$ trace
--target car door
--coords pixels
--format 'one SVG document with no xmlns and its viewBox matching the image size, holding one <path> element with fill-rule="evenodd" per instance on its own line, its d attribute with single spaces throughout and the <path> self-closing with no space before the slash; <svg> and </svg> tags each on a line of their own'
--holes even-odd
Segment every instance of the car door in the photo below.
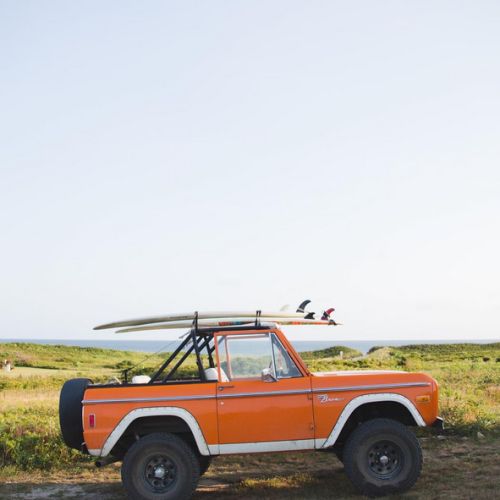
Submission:
<svg viewBox="0 0 500 500">
<path fill-rule="evenodd" d="M 219 381 L 217 385 L 217 406 L 220 452 L 269 451 L 276 451 L 288 449 L 308 449 L 314 447 L 314 426 L 310 379 L 301 372 L 277 337 L 273 332 L 257 332 L 231 332 L 217 335 L 216 340 L 219 375 Z"/>
</svg>

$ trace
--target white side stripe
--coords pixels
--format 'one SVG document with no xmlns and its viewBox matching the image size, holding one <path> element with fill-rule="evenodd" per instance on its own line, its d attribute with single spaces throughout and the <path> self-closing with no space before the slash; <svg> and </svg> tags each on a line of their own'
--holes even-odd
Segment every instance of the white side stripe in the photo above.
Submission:
<svg viewBox="0 0 500 500">
<path fill-rule="evenodd" d="M 411 382 L 407 383 L 400 383 L 380 384 L 370 385 L 348 386 L 341 386 L 322 388 L 317 388 L 313 389 L 313 392 L 344 392 L 362 390 L 392 389 L 395 388 L 422 387 L 428 386 L 432 385 L 428 382 Z"/>
<path fill-rule="evenodd" d="M 300 390 L 296 390 L 274 391 L 263 392 L 241 393 L 218 394 L 217 399 L 228 398 L 253 397 L 266 397 L 288 395 L 294 395 L 307 394 L 311 393 L 311 389 L 306 390 L 302 389 Z"/>
<path fill-rule="evenodd" d="M 310 389 L 305 390 L 300 390 L 269 391 L 265 392 L 230 393 L 213 395 L 199 395 L 179 396 L 165 397 L 143 398 L 103 399 L 85 400 L 81 401 L 83 405 L 99 404 L 126 403 L 146 403 L 169 402 L 181 401 L 204 400 L 230 398 L 259 397 L 269 397 L 287 395 L 294 395 L 307 394 L 312 393 Z M 312 390 L 313 393 L 332 392 L 346 392 L 362 390 L 394 389 L 399 388 L 431 386 L 429 382 L 411 382 L 409 383 L 401 383 L 349 386 L 341 386 L 321 388 L 316 388 Z"/>
<path fill-rule="evenodd" d="M 236 443 L 216 445 L 209 445 L 208 447 L 211 455 L 217 455 L 249 453 L 282 452 L 280 451 L 293 451 L 314 449 L 315 445 L 315 439 L 307 439 L 305 440 L 279 441 L 244 443 Z"/>
<path fill-rule="evenodd" d="M 125 403 L 146 403 L 183 401 L 202 400 L 215 399 L 215 395 L 191 395 L 189 396 L 180 396 L 164 397 L 142 398 L 134 398 L 112 399 L 83 400 L 82 405 L 100 404 Z"/>
</svg>

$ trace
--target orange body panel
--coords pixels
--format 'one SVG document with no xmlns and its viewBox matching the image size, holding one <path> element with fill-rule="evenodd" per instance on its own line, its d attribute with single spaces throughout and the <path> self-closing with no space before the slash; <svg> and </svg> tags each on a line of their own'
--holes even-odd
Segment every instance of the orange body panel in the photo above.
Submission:
<svg viewBox="0 0 500 500">
<path fill-rule="evenodd" d="M 280 330 L 270 329 L 278 338 L 303 375 L 295 378 L 283 378 L 271 383 L 258 379 L 234 380 L 227 382 L 173 383 L 165 384 L 110 386 L 105 387 L 91 386 L 85 392 L 83 412 L 84 439 L 88 449 L 100 450 L 111 433 L 128 413 L 139 408 L 164 407 L 177 407 L 188 411 L 197 421 L 207 445 L 324 439 L 329 436 L 346 405 L 356 397 L 371 394 L 397 394 L 405 397 L 414 405 L 427 425 L 431 425 L 438 416 L 438 395 L 436 382 L 429 376 L 418 373 L 375 371 L 344 371 L 316 374 L 310 372 Z M 252 332 L 247 330 L 242 332 L 221 332 L 217 335 L 248 335 L 253 333 L 262 335 L 262 330 Z M 95 414 L 95 428 L 89 428 L 89 414 Z M 416 396 L 429 396 L 419 401 Z M 164 401 L 150 401 L 156 398 Z M 174 398 L 188 398 L 183 401 Z"/>
<path fill-rule="evenodd" d="M 247 397 L 225 398 L 218 398 L 219 444 L 267 441 L 280 441 L 310 439 L 314 437 L 314 423 L 311 394 L 295 394 L 273 395 L 277 391 L 303 390 L 310 391 L 310 381 L 308 377 L 298 379 L 285 379 L 275 383 L 266 383 L 259 380 L 251 381 L 236 381 L 218 384 L 219 390 L 223 389 L 224 396 L 235 394 L 244 394 L 265 393 L 270 394 Z"/>
<path fill-rule="evenodd" d="M 85 393 L 85 400 L 141 399 L 158 398 L 170 398 L 192 396 L 213 396 L 213 399 L 202 399 L 189 401 L 139 402 L 88 404 L 83 405 L 84 438 L 88 449 L 100 449 L 109 435 L 122 419 L 126 415 L 133 410 L 140 408 L 163 407 L 178 407 L 186 410 L 192 414 L 197 421 L 208 444 L 214 444 L 218 442 L 217 422 L 217 411 L 215 399 L 216 382 L 194 384 L 187 384 L 131 385 L 101 388 L 95 387 L 88 388 Z M 88 416 L 94 413 L 96 425 L 93 429 L 89 427 L 89 421 Z"/>
<path fill-rule="evenodd" d="M 336 422 L 346 405 L 356 397 L 371 394 L 397 394 L 405 397 L 415 405 L 427 425 L 431 425 L 437 417 L 437 396 L 435 383 L 431 377 L 418 373 L 370 371 L 341 371 L 329 373 L 312 374 L 312 387 L 314 391 L 314 412 L 316 427 L 316 438 L 328 437 L 332 429 L 332 422 Z M 371 389 L 367 387 L 396 384 L 415 383 L 429 383 L 429 386 L 407 387 L 401 388 Z M 321 388 L 338 388 L 361 387 L 359 389 L 328 393 L 319 391 Z M 428 394 L 431 398 L 430 403 L 418 403 L 415 397 Z M 325 393 L 327 398 L 321 397 Z"/>
</svg>

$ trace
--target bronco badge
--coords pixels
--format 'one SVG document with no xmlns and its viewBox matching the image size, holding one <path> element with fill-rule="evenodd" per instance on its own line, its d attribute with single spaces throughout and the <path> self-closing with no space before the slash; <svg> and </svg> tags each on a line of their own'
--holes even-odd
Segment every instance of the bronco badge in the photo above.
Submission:
<svg viewBox="0 0 500 500">
<path fill-rule="evenodd" d="M 331 398 L 326 394 L 321 394 L 317 396 L 320 403 L 331 402 L 336 402 L 341 401 L 345 398 Z"/>
</svg>

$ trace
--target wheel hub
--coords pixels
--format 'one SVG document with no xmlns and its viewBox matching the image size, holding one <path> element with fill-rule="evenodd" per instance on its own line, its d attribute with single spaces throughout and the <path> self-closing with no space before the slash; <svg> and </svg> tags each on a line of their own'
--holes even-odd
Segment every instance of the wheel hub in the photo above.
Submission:
<svg viewBox="0 0 500 500">
<path fill-rule="evenodd" d="M 161 493 L 166 491 L 177 481 L 177 468 L 174 462 L 167 455 L 155 455 L 146 462 L 144 470 L 144 479 L 149 488 L 156 493 Z"/>
<path fill-rule="evenodd" d="M 385 440 L 374 443 L 368 451 L 368 466 L 371 473 L 380 479 L 389 479 L 397 475 L 402 468 L 403 460 L 403 454 L 397 443 Z"/>
<path fill-rule="evenodd" d="M 165 469 L 163 466 L 159 466 L 154 468 L 154 477 L 159 478 L 163 478 L 165 475 Z"/>
</svg>

